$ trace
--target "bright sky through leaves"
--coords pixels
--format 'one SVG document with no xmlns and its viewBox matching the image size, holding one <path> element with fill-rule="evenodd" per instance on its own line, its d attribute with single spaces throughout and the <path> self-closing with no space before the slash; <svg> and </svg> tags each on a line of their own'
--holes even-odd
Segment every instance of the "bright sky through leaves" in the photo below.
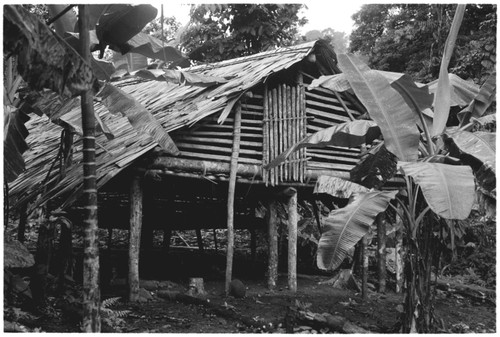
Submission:
<svg viewBox="0 0 500 337">
<path fill-rule="evenodd" d="M 353 28 L 353 21 L 350 17 L 361 7 L 362 3 L 358 1 L 349 1 L 341 3 L 316 0 L 312 1 L 305 1 L 307 8 L 302 13 L 310 22 L 301 28 L 302 35 L 311 30 L 322 30 L 328 28 L 332 28 L 336 31 L 344 32 L 349 35 Z M 178 21 L 185 25 L 189 19 L 189 6 L 179 1 L 164 3 L 164 16 L 175 16 Z M 160 6 L 162 2 L 154 2 L 153 5 L 158 8 L 158 16 L 162 15 Z M 282 1 L 275 1 L 278 3 Z"/>
</svg>

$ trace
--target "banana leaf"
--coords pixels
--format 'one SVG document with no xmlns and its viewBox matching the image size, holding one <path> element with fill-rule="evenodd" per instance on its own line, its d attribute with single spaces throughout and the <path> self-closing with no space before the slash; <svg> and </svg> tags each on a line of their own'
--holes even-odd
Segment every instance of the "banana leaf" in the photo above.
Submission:
<svg viewBox="0 0 500 337">
<path fill-rule="evenodd" d="M 449 114 L 451 101 L 450 94 L 450 84 L 448 72 L 448 66 L 452 56 L 454 47 L 464 14 L 465 10 L 465 4 L 458 4 L 450 30 L 447 38 L 440 67 L 440 70 L 434 104 L 434 111 L 435 115 L 434 119 L 433 128 L 431 132 L 431 136 L 435 136 L 441 134 L 445 128 Z"/>
<path fill-rule="evenodd" d="M 65 98 L 77 96 L 90 89 L 98 90 L 97 80 L 93 74 L 91 66 L 85 62 L 77 52 L 35 15 L 28 12 L 20 5 L 4 5 L 4 53 L 9 54 L 16 54 L 18 58 L 18 71 L 23 78 L 33 89 L 40 90 L 48 88 L 56 92 Z"/>
<path fill-rule="evenodd" d="M 113 45 L 118 46 L 124 44 L 141 31 L 145 26 L 157 16 L 157 9 L 151 5 L 143 4 L 132 6 L 133 5 L 124 6 L 112 6 L 103 13 L 100 16 L 96 25 L 96 34 L 102 47 L 109 45 Z"/>
<path fill-rule="evenodd" d="M 109 83 L 106 83 L 101 91 L 97 95 L 101 100 L 102 104 L 113 114 L 120 114 L 126 117 L 137 132 L 151 136 L 158 144 L 161 147 L 167 152 L 176 155 L 180 152 L 169 135 L 164 129 L 156 118 L 144 107 L 130 95 Z"/>
<path fill-rule="evenodd" d="M 428 205 L 434 213 L 446 219 L 453 219 L 462 220 L 468 217 L 472 208 L 474 202 L 475 184 L 472 169 L 468 166 L 456 166 L 437 163 L 419 162 L 398 162 L 398 167 L 403 171 L 405 175 L 411 176 L 420 187 Z"/>
<path fill-rule="evenodd" d="M 175 84 L 184 85 L 198 86 L 203 87 L 208 87 L 228 82 L 228 78 L 208 76 L 192 73 L 186 72 L 181 70 L 163 69 L 142 69 L 130 74 L 148 79 L 159 81 L 163 81 Z"/>
<path fill-rule="evenodd" d="M 315 147 L 317 148 L 329 145 L 344 147 L 356 147 L 366 143 L 371 143 L 372 141 L 380 136 L 380 130 L 375 122 L 366 120 L 355 120 L 324 129 L 306 137 L 297 143 L 288 148 L 287 150 L 271 161 L 268 165 L 264 166 L 265 169 L 271 169 L 284 162 L 291 153 L 305 147 Z"/>
<path fill-rule="evenodd" d="M 384 138 L 385 146 L 401 160 L 410 161 L 416 161 L 418 156 L 418 147 L 420 134 L 416 125 L 415 114 L 402 97 L 390 84 L 384 76 L 377 72 L 372 70 L 352 54 L 340 54 L 338 57 L 339 66 L 347 78 L 356 95 L 366 108 L 370 116 L 380 128 Z"/>
<path fill-rule="evenodd" d="M 493 72 L 481 87 L 479 92 L 469 105 L 457 114 L 457 116 L 460 121 L 460 125 L 462 126 L 468 123 L 471 118 L 480 118 L 486 111 L 491 104 L 495 100 L 496 92 L 496 72 Z"/>
<path fill-rule="evenodd" d="M 316 182 L 313 194 L 314 193 L 316 194 L 323 193 L 328 194 L 335 197 L 349 199 L 353 193 L 367 192 L 370 190 L 365 187 L 355 183 L 337 177 L 327 176 L 320 176 Z"/>
<path fill-rule="evenodd" d="M 496 114 L 491 114 L 489 115 L 483 116 L 479 118 L 477 118 L 471 117 L 471 121 L 481 126 L 484 126 L 491 123 L 496 123 Z"/>
<path fill-rule="evenodd" d="M 496 133 L 488 132 L 474 132 L 474 133 L 466 131 L 455 131 L 455 132 L 447 134 L 461 152 L 461 155 L 465 154 L 475 158 L 483 164 L 492 167 L 493 171 L 496 172 Z"/>
<path fill-rule="evenodd" d="M 345 207 L 332 211 L 324 221 L 323 232 L 319 241 L 317 257 L 317 264 L 320 269 L 330 270 L 334 270 L 341 264 L 347 253 L 368 231 L 371 225 L 375 220 L 376 216 L 387 208 L 389 203 L 396 195 L 399 191 L 372 191 L 365 193 L 358 193 L 354 194 L 352 201 Z"/>
<path fill-rule="evenodd" d="M 350 180 L 368 188 L 380 189 L 384 184 L 396 174 L 397 170 L 397 157 L 384 146 L 384 143 L 381 143 L 376 146 L 372 147 L 361 159 L 350 172 Z"/>
<path fill-rule="evenodd" d="M 313 89 L 318 87 L 322 87 L 333 91 L 342 92 L 351 89 L 351 86 L 346 78 L 345 74 L 341 73 L 340 74 L 328 75 L 321 76 L 317 79 L 314 79 L 308 87 L 309 89 Z"/>
<path fill-rule="evenodd" d="M 31 118 L 21 111 L 14 108 L 14 107 L 6 105 L 4 109 L 4 177 L 8 183 L 14 181 L 25 169 L 25 163 L 22 154 L 29 148 L 25 140 L 28 134 L 28 131 L 24 124 Z"/>
</svg>

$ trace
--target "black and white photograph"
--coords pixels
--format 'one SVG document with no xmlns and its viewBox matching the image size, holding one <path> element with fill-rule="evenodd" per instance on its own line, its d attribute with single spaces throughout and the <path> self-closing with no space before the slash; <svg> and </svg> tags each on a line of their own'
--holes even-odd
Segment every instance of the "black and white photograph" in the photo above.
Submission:
<svg viewBox="0 0 500 337">
<path fill-rule="evenodd" d="M 384 3 L 367 1 L 241 2 L 174 1 L 145 3 L 3 3 L 3 210 L 3 333 L 238 334 L 492 334 L 497 332 L 496 305 L 496 96 L 497 6 L 494 2 L 460 3 Z"/>
</svg>

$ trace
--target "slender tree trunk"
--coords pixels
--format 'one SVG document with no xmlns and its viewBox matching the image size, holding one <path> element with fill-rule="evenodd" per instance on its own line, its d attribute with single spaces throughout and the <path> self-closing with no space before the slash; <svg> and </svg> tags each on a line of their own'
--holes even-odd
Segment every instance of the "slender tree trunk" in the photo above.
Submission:
<svg viewBox="0 0 500 337">
<path fill-rule="evenodd" d="M 274 290 L 276 286 L 278 277 L 278 224 L 277 201 L 275 200 L 271 200 L 268 206 L 267 222 L 268 228 L 268 242 L 269 246 L 268 261 L 268 290 Z"/>
<path fill-rule="evenodd" d="M 297 225 L 298 221 L 297 200 L 297 192 L 295 189 L 291 189 L 293 193 L 289 198 L 287 206 L 288 210 L 288 277 L 288 286 L 291 292 L 297 292 Z"/>
<path fill-rule="evenodd" d="M 230 284 L 232 280 L 232 271 L 234 248 L 234 205 L 236 182 L 236 177 L 240 146 L 241 130 L 241 104 L 239 101 L 236 106 L 235 112 L 233 132 L 233 144 L 231 160 L 228 192 L 227 205 L 227 250 L 226 263 L 225 286 L 225 291 L 226 295 L 229 295 L 230 289 Z"/>
<path fill-rule="evenodd" d="M 377 247 L 378 267 L 379 289 L 379 293 L 385 293 L 386 289 L 386 234 L 385 217 L 385 213 L 381 213 L 376 217 L 377 227 Z"/>
<path fill-rule="evenodd" d="M 129 248 L 129 272 L 128 276 L 129 294 L 129 301 L 133 302 L 139 300 L 139 261 L 141 237 L 142 217 L 142 186 L 140 177 L 134 176 L 132 182 L 130 192 L 130 225 Z"/>
<path fill-rule="evenodd" d="M 83 138 L 83 186 L 84 210 L 84 256 L 83 279 L 83 331 L 88 332 L 100 332 L 101 327 L 100 312 L 99 265 L 99 255 L 97 231 L 98 227 L 97 208 L 96 170 L 95 159 L 95 124 L 93 106 L 93 95 L 91 91 L 87 91 L 81 95 L 82 120 Z M 90 64 L 89 9 L 88 5 L 79 5 L 79 22 L 80 54 L 85 61 Z"/>
<path fill-rule="evenodd" d="M 368 277 L 368 269 L 369 263 L 367 251 L 367 247 L 368 243 L 366 236 L 366 235 L 362 238 L 361 244 L 361 248 L 362 262 L 363 260 L 362 267 L 362 298 L 363 300 L 367 300 L 368 296 L 368 289 L 367 285 Z"/>
</svg>

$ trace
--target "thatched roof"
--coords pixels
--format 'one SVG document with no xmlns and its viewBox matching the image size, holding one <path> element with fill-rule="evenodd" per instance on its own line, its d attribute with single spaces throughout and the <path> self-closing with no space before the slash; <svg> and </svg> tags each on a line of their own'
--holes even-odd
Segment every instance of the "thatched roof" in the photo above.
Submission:
<svg viewBox="0 0 500 337">
<path fill-rule="evenodd" d="M 231 110 L 234 103 L 249 89 L 268 80 L 274 74 L 291 67 L 307 58 L 308 54 L 315 53 L 317 62 L 325 74 L 335 72 L 335 55 L 324 41 L 315 41 L 299 45 L 270 51 L 217 63 L 198 66 L 185 70 L 190 73 L 220 78 L 227 78 L 227 82 L 208 87 L 175 85 L 163 82 L 135 77 L 129 77 L 113 83 L 118 87 L 135 98 L 151 112 L 167 132 L 191 125 L 208 116 L 220 113 L 221 122 Z M 51 200 L 63 200 L 56 206 L 64 208 L 72 204 L 80 194 L 82 186 L 82 141 L 78 135 L 74 145 L 73 165 L 59 183 L 57 163 L 47 180 L 46 176 L 58 152 L 62 128 L 53 124 L 45 117 L 35 116 L 26 123 L 30 133 L 27 139 L 30 149 L 25 153 L 26 169 L 10 186 L 10 201 L 13 208 L 34 201 L 38 194 L 43 193 L 36 201 L 36 205 Z M 115 138 L 110 139 L 101 133 L 96 139 L 97 184 L 99 188 L 145 153 L 158 145 L 147 135 L 137 133 L 130 124 L 127 118 L 113 115 L 97 101 L 94 106 L 96 112 Z M 77 106 L 61 118 L 62 122 L 72 126 L 81 136 L 80 110 Z"/>
</svg>

